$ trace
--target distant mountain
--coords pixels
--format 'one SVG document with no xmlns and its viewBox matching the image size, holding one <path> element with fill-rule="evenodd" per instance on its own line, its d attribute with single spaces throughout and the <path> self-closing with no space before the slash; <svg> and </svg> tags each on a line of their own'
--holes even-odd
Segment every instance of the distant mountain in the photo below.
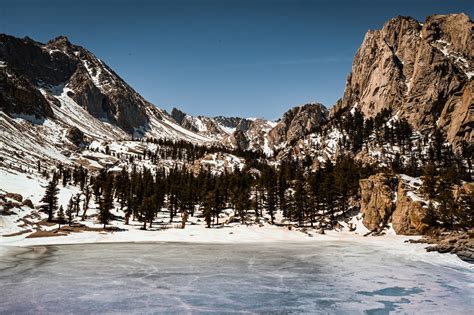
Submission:
<svg viewBox="0 0 474 315">
<path fill-rule="evenodd" d="M 262 151 L 268 154 L 272 154 L 272 148 L 269 147 L 268 138 L 269 131 L 276 126 L 276 123 L 265 119 L 216 116 L 217 117 L 193 116 L 187 114 L 176 108 L 173 108 L 171 115 L 179 125 L 186 129 L 199 134 L 216 140 L 225 145 L 244 150 L 249 150 Z"/>
</svg>

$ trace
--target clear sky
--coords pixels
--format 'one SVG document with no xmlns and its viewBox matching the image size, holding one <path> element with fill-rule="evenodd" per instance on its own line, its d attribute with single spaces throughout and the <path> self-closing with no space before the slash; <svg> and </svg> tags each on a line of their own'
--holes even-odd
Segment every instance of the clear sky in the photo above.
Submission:
<svg viewBox="0 0 474 315">
<path fill-rule="evenodd" d="M 328 1 L 210 0 L 137 0 L 96 1 L 82 0 L 1 0 L 0 5 L 0 32 L 21 37 L 28 36 L 43 43 L 59 35 L 67 35 L 71 42 L 84 46 L 104 61 L 149 101 L 160 107 L 168 110 L 175 106 L 191 114 L 276 118 L 292 106 L 317 101 L 330 107 L 342 96 L 346 78 L 350 70 L 353 57 L 367 30 L 381 28 L 385 21 L 397 15 L 409 15 L 423 21 L 430 14 L 464 12 L 473 18 L 474 0 L 415 0 L 379 1 L 333 0 Z"/>
</svg>

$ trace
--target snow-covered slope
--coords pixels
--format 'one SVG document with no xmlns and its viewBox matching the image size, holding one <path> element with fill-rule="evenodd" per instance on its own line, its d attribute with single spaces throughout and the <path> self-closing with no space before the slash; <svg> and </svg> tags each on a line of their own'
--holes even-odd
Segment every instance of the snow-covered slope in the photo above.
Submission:
<svg viewBox="0 0 474 315">
<path fill-rule="evenodd" d="M 188 130 L 195 132 L 201 135 L 215 140 L 229 147 L 249 150 L 260 151 L 269 156 L 274 152 L 269 146 L 268 135 L 271 129 L 275 127 L 277 123 L 272 121 L 258 118 L 246 118 L 218 116 L 214 117 L 198 116 L 193 116 L 185 113 L 178 109 L 173 108 L 171 115 L 177 124 Z"/>
<path fill-rule="evenodd" d="M 91 141 L 118 141 L 134 138 L 145 138 L 166 139 L 176 141 L 182 140 L 198 144 L 212 143 L 214 139 L 186 129 L 178 124 L 165 112 L 146 101 L 102 61 L 84 48 L 71 44 L 66 37 L 59 37 L 45 44 L 39 43 L 27 38 L 21 39 L 5 35 L 0 35 L 0 58 L 2 62 L 0 70 L 0 122 L 2 127 L 0 131 L 2 164 L 8 167 L 34 168 L 38 160 L 50 164 L 59 163 L 71 163 L 70 155 Z"/>
</svg>

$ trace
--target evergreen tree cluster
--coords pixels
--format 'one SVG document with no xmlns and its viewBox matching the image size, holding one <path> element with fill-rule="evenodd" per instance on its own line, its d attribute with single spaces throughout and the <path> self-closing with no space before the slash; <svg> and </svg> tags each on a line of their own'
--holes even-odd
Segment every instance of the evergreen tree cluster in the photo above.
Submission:
<svg viewBox="0 0 474 315">
<path fill-rule="evenodd" d="M 345 131 L 340 144 L 342 152 L 334 162 L 327 160 L 316 170 L 311 169 L 315 162 L 308 156 L 302 160 L 293 159 L 290 155 L 277 166 L 270 164 L 261 152 L 233 150 L 217 146 L 201 146 L 182 141 L 175 141 L 151 139 L 141 140 L 156 144 L 154 151 L 147 149 L 140 154 L 127 156 L 130 163 L 119 172 L 112 172 L 105 168 L 91 176 L 85 169 L 79 166 L 69 168 L 59 165 L 52 175 L 44 197 L 42 208 L 48 215 L 48 221 L 52 221 L 56 212 L 58 222 L 71 224 L 75 220 L 85 220 L 92 197 L 98 206 L 98 221 L 105 227 L 114 219 L 113 210 L 117 207 L 125 212 L 125 223 L 129 224 L 130 220 L 141 222 L 143 229 L 152 228 L 160 212 L 167 215 L 170 223 L 178 221 L 184 227 L 189 216 L 200 215 L 208 227 L 221 224 L 219 217 L 224 209 L 234 208 L 237 220 L 244 224 L 249 223 L 249 218 L 254 218 L 258 221 L 265 217 L 273 225 L 277 215 L 282 215 L 286 222 L 296 222 L 299 226 L 334 225 L 340 217 L 347 214 L 359 194 L 359 180 L 380 171 L 400 173 L 423 178 L 423 191 L 429 200 L 433 221 L 450 228 L 473 226 L 472 194 L 456 194 L 455 188 L 465 181 L 471 182 L 472 154 L 472 144 L 465 142 L 461 144 L 461 150 L 456 154 L 446 142 L 443 133 L 435 128 L 431 134 L 414 137 L 412 128 L 405 119 L 392 119 L 391 109 L 384 110 L 373 118 L 365 119 L 361 112 L 356 109 L 330 122 Z M 156 162 L 163 159 L 181 160 L 192 163 L 208 153 L 224 152 L 246 158 L 245 168 L 229 173 L 214 174 L 211 170 L 192 170 L 184 165 L 166 170 Z M 353 158 L 373 142 L 400 147 L 390 163 L 375 166 L 360 163 Z M 66 209 L 58 208 L 57 194 L 59 184 L 80 186 L 81 194 L 72 197 Z M 156 165 L 152 170 L 145 167 L 138 168 L 135 159 L 149 159 Z M 37 169 L 49 177 L 45 168 L 38 164 Z M 107 146 L 104 153 L 112 154 Z"/>
</svg>

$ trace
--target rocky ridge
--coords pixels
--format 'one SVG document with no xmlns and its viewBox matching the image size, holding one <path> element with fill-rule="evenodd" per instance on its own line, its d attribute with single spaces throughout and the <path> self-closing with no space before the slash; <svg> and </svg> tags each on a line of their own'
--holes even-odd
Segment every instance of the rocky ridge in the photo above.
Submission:
<svg viewBox="0 0 474 315">
<path fill-rule="evenodd" d="M 214 139 L 224 145 L 243 150 L 248 150 L 261 151 L 269 155 L 273 152 L 268 145 L 268 133 L 277 123 L 263 119 L 256 118 L 254 119 L 235 117 L 215 116 L 217 117 L 193 116 L 183 112 L 177 108 L 173 108 L 171 115 L 177 124 L 188 130 L 210 138 Z"/>
<path fill-rule="evenodd" d="M 472 83 L 474 75 L 474 42 L 472 34 L 473 22 L 466 14 L 430 15 L 423 24 L 410 17 L 398 16 L 387 22 L 381 30 L 373 30 L 368 32 L 354 59 L 351 72 L 348 77 L 343 97 L 335 106 L 331 116 L 346 111 L 356 106 L 368 117 L 373 117 L 385 108 L 392 108 L 398 117 L 407 119 L 417 131 L 432 128 L 435 124 L 447 134 L 448 142 L 457 142 L 461 139 L 472 141 L 474 136 L 472 127 L 474 106 L 472 99 Z"/>
</svg>

